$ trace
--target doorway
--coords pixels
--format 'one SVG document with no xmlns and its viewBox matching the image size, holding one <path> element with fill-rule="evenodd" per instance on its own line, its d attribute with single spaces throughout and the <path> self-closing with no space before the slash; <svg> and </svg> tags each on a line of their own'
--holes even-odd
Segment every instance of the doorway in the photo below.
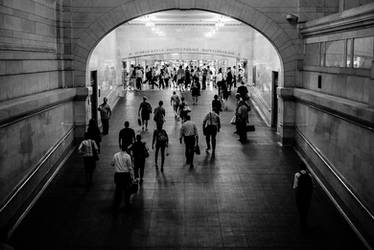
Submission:
<svg viewBox="0 0 374 250">
<path fill-rule="evenodd" d="M 278 80 L 279 72 L 277 71 L 272 71 L 272 112 L 271 127 L 273 128 L 277 128 L 278 114 L 278 99 L 277 94 Z"/>
<path fill-rule="evenodd" d="M 97 70 L 95 70 L 90 72 L 90 80 L 92 89 L 91 102 L 91 111 L 92 119 L 98 120 L 98 115 L 97 111 L 98 103 L 98 93 L 97 74 Z"/>
</svg>

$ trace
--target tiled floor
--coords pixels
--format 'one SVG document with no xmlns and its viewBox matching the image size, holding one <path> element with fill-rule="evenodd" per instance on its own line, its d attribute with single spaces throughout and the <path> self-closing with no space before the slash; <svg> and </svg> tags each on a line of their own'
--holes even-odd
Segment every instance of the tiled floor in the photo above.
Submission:
<svg viewBox="0 0 374 250">
<path fill-rule="evenodd" d="M 232 101 L 228 106 L 229 111 L 222 113 L 223 128 L 218 137 L 217 153 L 215 159 L 205 153 L 205 139 L 200 137 L 201 155 L 195 158 L 195 169 L 190 169 L 184 163 L 184 148 L 178 141 L 180 122 L 175 121 L 169 103 L 170 91 L 147 91 L 143 93 L 129 93 L 118 104 L 114 111 L 109 135 L 103 138 L 102 153 L 94 178 L 94 184 L 89 191 L 85 191 L 82 162 L 78 154 L 74 153 L 11 238 L 11 243 L 18 249 L 198 249 L 230 249 L 234 248 L 251 249 L 359 249 L 363 248 L 353 232 L 341 217 L 319 187 L 315 188 L 310 215 L 311 232 L 307 233 L 300 233 L 292 186 L 293 173 L 297 170 L 297 165 L 300 161 L 292 149 L 280 147 L 276 142 L 276 134 L 264 125 L 252 110 L 251 118 L 258 128 L 255 133 L 249 133 L 249 144 L 242 146 L 233 133 L 234 129 L 229 123 L 234 107 Z M 125 120 L 129 120 L 136 129 L 136 113 L 143 94 L 147 95 L 154 108 L 160 99 L 164 100 L 167 116 L 166 128 L 170 137 L 171 145 L 167 159 L 165 173 L 157 172 L 153 165 L 153 153 L 146 163 L 145 180 L 137 196 L 133 198 L 132 209 L 120 211 L 117 215 L 112 213 L 111 206 L 114 191 L 113 170 L 109 163 L 113 154 L 118 150 L 118 133 Z M 192 106 L 192 120 L 196 121 L 200 130 L 203 116 L 208 110 L 213 95 L 212 91 L 202 92 L 199 106 Z M 151 132 L 142 134 L 150 147 Z M 187 94 L 187 99 L 191 104 L 191 98 Z M 155 125 L 151 122 L 151 131 Z"/>
</svg>

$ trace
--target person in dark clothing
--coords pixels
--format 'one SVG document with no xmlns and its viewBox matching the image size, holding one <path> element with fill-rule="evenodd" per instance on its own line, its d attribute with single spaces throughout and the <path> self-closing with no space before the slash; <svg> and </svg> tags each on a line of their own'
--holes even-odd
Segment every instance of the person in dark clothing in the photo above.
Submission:
<svg viewBox="0 0 374 250">
<path fill-rule="evenodd" d="M 246 87 L 244 82 L 241 82 L 241 86 L 238 87 L 237 92 L 244 101 L 247 101 L 249 98 L 248 94 L 248 90 L 247 87 Z"/>
<path fill-rule="evenodd" d="M 295 191 L 296 204 L 299 212 L 301 226 L 303 230 L 307 229 L 308 224 L 307 223 L 307 217 L 310 206 L 311 198 L 312 198 L 313 186 L 312 178 L 310 174 L 308 172 L 305 164 L 304 163 L 300 163 L 299 168 L 300 166 L 300 171 L 296 173 L 295 174 L 294 179 L 293 188 Z"/>
<path fill-rule="evenodd" d="M 153 150 L 155 145 L 156 145 L 155 156 L 155 166 L 157 170 L 158 168 L 158 153 L 161 149 L 161 172 L 163 172 L 164 163 L 165 159 L 165 150 L 168 146 L 169 139 L 168 138 L 167 132 L 161 127 L 157 127 L 153 134 L 152 147 Z"/>
<path fill-rule="evenodd" d="M 222 110 L 222 105 L 219 99 L 218 100 L 218 95 L 214 95 L 214 100 L 212 102 L 212 110 L 219 115 Z"/>
<path fill-rule="evenodd" d="M 226 81 L 227 83 L 228 88 L 231 92 L 233 81 L 233 76 L 231 70 L 230 66 L 229 68 L 228 66 L 227 71 Z"/>
<path fill-rule="evenodd" d="M 129 123 L 127 120 L 124 124 L 125 128 L 122 129 L 119 134 L 119 147 L 124 151 L 128 152 L 129 146 L 131 146 L 135 141 L 135 134 L 134 130 L 129 127 Z"/>
<path fill-rule="evenodd" d="M 152 112 L 152 108 L 149 102 L 147 102 L 147 97 L 144 96 L 143 98 L 143 102 L 140 105 L 138 111 L 138 116 L 141 118 L 142 130 L 147 130 L 148 126 L 148 120 L 150 119 L 150 115 Z"/>
<path fill-rule="evenodd" d="M 163 105 L 163 101 L 159 101 L 159 105 L 158 107 L 154 109 L 154 116 L 153 118 L 156 124 L 156 126 L 157 128 L 162 127 L 165 122 L 165 117 L 166 113 L 164 108 L 162 107 Z"/>
<path fill-rule="evenodd" d="M 246 128 L 248 121 L 248 108 L 244 101 L 241 99 L 240 99 L 238 107 L 236 111 L 236 126 L 237 132 L 240 138 L 239 141 L 243 144 L 247 142 L 247 132 Z"/>
<path fill-rule="evenodd" d="M 132 153 L 134 164 L 134 175 L 136 179 L 140 177 L 139 183 L 143 182 L 144 171 L 145 163 L 146 158 L 149 156 L 148 150 L 146 147 L 146 143 L 141 141 L 141 135 L 139 134 L 137 135 L 136 136 L 136 142 L 130 146 L 130 150 Z"/>
<path fill-rule="evenodd" d="M 207 77 L 208 73 L 208 69 L 204 67 L 202 71 L 202 90 L 205 90 L 206 88 Z"/>
<path fill-rule="evenodd" d="M 110 104 L 107 104 L 108 99 L 105 97 L 103 98 L 103 102 L 98 108 L 98 109 L 100 112 L 101 119 L 102 123 L 103 131 L 103 135 L 107 135 L 109 130 L 109 120 L 111 116 L 111 109 L 109 105 Z"/>
<path fill-rule="evenodd" d="M 95 141 L 95 142 L 98 147 L 98 151 L 100 154 L 100 144 L 102 140 L 100 131 L 96 120 L 94 119 L 90 119 L 87 131 L 89 138 Z"/>
<path fill-rule="evenodd" d="M 185 86 L 185 90 L 187 89 L 191 82 L 191 74 L 189 70 L 189 68 L 187 65 L 185 72 L 185 80 L 184 82 Z"/>
</svg>

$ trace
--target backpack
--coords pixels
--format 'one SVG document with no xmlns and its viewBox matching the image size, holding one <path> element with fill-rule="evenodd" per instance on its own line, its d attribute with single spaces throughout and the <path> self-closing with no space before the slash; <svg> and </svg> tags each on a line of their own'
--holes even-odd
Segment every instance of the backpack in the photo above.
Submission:
<svg viewBox="0 0 374 250">
<path fill-rule="evenodd" d="M 158 132 L 157 137 L 157 143 L 162 145 L 166 145 L 167 141 L 167 139 L 168 139 L 165 131 L 163 130 L 162 130 Z"/>
<path fill-rule="evenodd" d="M 298 179 L 298 190 L 304 193 L 304 192 L 311 193 L 313 189 L 313 185 L 311 176 L 307 173 L 304 174 L 300 172 L 299 171 L 300 175 Z"/>
</svg>

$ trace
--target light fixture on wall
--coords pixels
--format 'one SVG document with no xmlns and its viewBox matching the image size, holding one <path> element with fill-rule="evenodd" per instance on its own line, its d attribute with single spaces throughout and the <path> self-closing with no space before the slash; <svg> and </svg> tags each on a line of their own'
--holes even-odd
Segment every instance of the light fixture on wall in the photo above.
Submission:
<svg viewBox="0 0 374 250">
<path fill-rule="evenodd" d="M 293 24 L 297 24 L 299 19 L 299 17 L 297 15 L 290 13 L 286 15 L 286 19 L 289 23 Z"/>
</svg>

